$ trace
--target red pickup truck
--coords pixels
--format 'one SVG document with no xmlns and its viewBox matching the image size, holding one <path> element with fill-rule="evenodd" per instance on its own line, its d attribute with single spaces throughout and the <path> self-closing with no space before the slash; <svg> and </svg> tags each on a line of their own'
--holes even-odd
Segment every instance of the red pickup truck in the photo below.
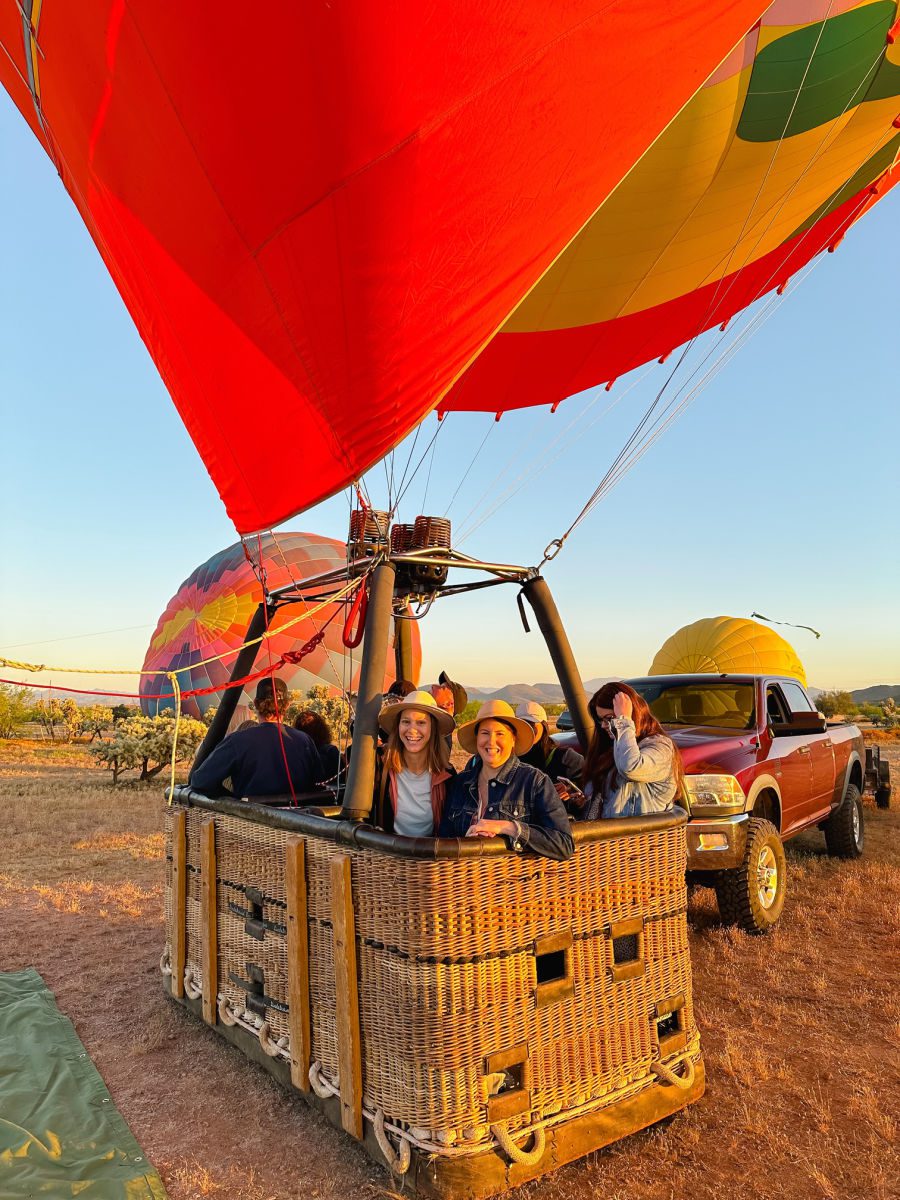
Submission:
<svg viewBox="0 0 900 1200">
<path fill-rule="evenodd" d="M 867 757 L 861 732 L 853 725 L 828 726 L 800 684 L 794 679 L 761 676 L 696 674 L 647 677 L 628 681 L 647 701 L 654 714 L 680 748 L 686 773 L 684 803 L 691 817 L 687 826 L 688 869 L 698 883 L 705 875 L 715 889 L 722 919 L 753 933 L 764 933 L 774 925 L 783 909 L 787 871 L 782 841 L 816 825 L 824 831 L 828 853 L 848 859 L 860 856 L 864 841 L 862 793 L 867 784 L 890 791 L 884 764 Z M 572 734 L 559 736 L 559 741 L 574 741 Z"/>
</svg>

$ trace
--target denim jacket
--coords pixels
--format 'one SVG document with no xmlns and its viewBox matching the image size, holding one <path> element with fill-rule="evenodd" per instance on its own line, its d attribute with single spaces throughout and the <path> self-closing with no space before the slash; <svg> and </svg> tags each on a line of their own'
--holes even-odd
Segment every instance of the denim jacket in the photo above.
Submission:
<svg viewBox="0 0 900 1200">
<path fill-rule="evenodd" d="M 593 795 L 585 809 L 584 820 L 645 815 L 671 810 L 674 804 L 676 789 L 674 762 L 675 747 L 670 738 L 664 735 L 652 734 L 636 741 L 634 721 L 623 716 L 615 718 L 611 723 L 614 737 L 613 754 L 614 768 L 603 790 L 604 796 Z"/>
<path fill-rule="evenodd" d="M 553 785 L 544 773 L 519 761 L 513 754 L 488 785 L 488 805 L 482 817 L 493 820 L 508 820 L 516 822 L 520 828 L 519 836 L 507 839 L 512 849 L 528 848 L 536 853 L 552 859 L 565 860 L 574 853 L 574 845 L 566 812 Z M 477 817 L 479 808 L 478 785 L 483 760 L 478 758 L 448 782 L 446 802 L 438 836 L 463 838 Z"/>
</svg>

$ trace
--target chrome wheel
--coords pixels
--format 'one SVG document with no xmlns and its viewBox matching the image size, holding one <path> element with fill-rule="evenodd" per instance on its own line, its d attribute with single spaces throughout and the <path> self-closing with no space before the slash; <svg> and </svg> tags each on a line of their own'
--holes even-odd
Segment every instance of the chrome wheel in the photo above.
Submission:
<svg viewBox="0 0 900 1200">
<path fill-rule="evenodd" d="M 849 797 L 852 807 L 851 820 L 853 841 L 858 849 L 861 845 L 861 822 L 859 805 L 853 797 Z"/>
<path fill-rule="evenodd" d="M 776 898 L 778 890 L 778 868 L 774 852 L 770 846 L 765 845 L 761 847 L 757 861 L 756 875 L 757 881 L 757 892 L 760 906 L 767 910 L 772 906 Z"/>
</svg>

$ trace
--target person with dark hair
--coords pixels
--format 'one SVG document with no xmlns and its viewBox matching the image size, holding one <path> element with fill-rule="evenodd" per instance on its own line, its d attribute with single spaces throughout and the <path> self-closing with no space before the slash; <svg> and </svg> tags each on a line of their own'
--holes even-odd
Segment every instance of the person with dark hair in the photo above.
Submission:
<svg viewBox="0 0 900 1200">
<path fill-rule="evenodd" d="M 475 756 L 461 773 L 451 781 L 439 833 L 440 837 L 504 837 L 512 850 L 528 850 L 552 859 L 565 860 L 573 854 L 574 846 L 567 815 L 552 783 L 545 773 L 522 762 L 517 756 L 526 753 L 533 744 L 534 734 L 530 725 L 516 716 L 508 703 L 499 700 L 487 702 L 481 706 L 475 719 L 458 728 L 460 745 Z"/>
<path fill-rule="evenodd" d="M 376 785 L 374 823 L 383 830 L 409 837 L 431 837 L 442 817 L 447 783 L 452 774 L 444 735 L 453 729 L 453 718 L 439 709 L 430 693 L 423 690 L 414 690 L 402 699 L 383 707 L 378 720 L 387 734 L 387 741 L 381 753 L 380 770 Z"/>
<path fill-rule="evenodd" d="M 577 788 L 581 788 L 584 759 L 575 749 L 557 744 L 549 734 L 547 714 L 542 706 L 533 701 L 524 701 L 516 707 L 516 716 L 529 723 L 535 733 L 535 742 L 531 749 L 519 757 L 521 761 L 544 771 L 555 785 L 562 778 L 571 781 Z"/>
<path fill-rule="evenodd" d="M 445 708 L 446 711 L 450 711 L 454 717 L 458 717 L 464 710 L 469 702 L 466 690 L 462 685 L 451 680 L 443 669 L 439 675 L 437 684 L 432 685 L 432 692 L 438 701 L 440 707 L 445 707 L 446 701 L 442 704 L 436 693 L 436 689 L 443 689 L 449 692 L 452 698 L 452 708 Z"/>
<path fill-rule="evenodd" d="M 190 787 L 210 797 L 233 795 L 242 798 L 260 799 L 312 791 L 321 774 L 321 763 L 313 741 L 306 733 L 280 724 L 290 702 L 287 686 L 281 678 L 262 678 L 257 687 L 254 704 L 259 720 L 254 727 L 240 730 L 226 737 L 191 774 Z M 226 779 L 231 779 L 231 793 L 223 786 Z"/>
<path fill-rule="evenodd" d="M 321 782 L 333 782 L 339 773 L 341 762 L 341 754 L 338 746 L 334 743 L 331 728 L 322 716 L 312 710 L 304 710 L 295 717 L 293 727 L 308 734 L 315 745 L 321 761 Z"/>
<path fill-rule="evenodd" d="M 602 686 L 590 700 L 589 709 L 594 725 L 591 742 L 584 766 L 585 792 L 588 798 L 583 811 L 583 818 L 588 820 L 643 815 L 671 810 L 683 787 L 683 766 L 678 749 L 651 712 L 644 698 L 626 683 L 611 682 Z"/>
</svg>

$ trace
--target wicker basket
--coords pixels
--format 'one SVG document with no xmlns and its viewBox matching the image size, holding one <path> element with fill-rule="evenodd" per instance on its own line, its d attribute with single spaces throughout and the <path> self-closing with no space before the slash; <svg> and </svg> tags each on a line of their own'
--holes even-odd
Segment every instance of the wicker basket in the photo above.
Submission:
<svg viewBox="0 0 900 1200">
<path fill-rule="evenodd" d="M 684 818 L 599 823 L 577 829 L 575 857 L 563 864 L 481 843 L 461 848 L 483 851 L 465 856 L 456 842 L 411 843 L 399 854 L 400 840 L 322 818 L 206 801 L 184 792 L 167 814 L 166 966 L 174 995 L 202 1003 L 206 1019 L 258 1039 L 267 1057 L 290 1067 L 293 1084 L 328 1101 L 345 1128 L 375 1144 L 393 1169 L 411 1171 L 417 1189 L 442 1194 L 481 1196 L 544 1171 L 617 1136 L 609 1114 L 623 1111 L 623 1133 L 687 1104 L 702 1092 L 702 1065 L 693 1009 L 686 923 Z M 563 1137 L 564 1127 L 575 1121 L 585 1137 Z"/>
</svg>

